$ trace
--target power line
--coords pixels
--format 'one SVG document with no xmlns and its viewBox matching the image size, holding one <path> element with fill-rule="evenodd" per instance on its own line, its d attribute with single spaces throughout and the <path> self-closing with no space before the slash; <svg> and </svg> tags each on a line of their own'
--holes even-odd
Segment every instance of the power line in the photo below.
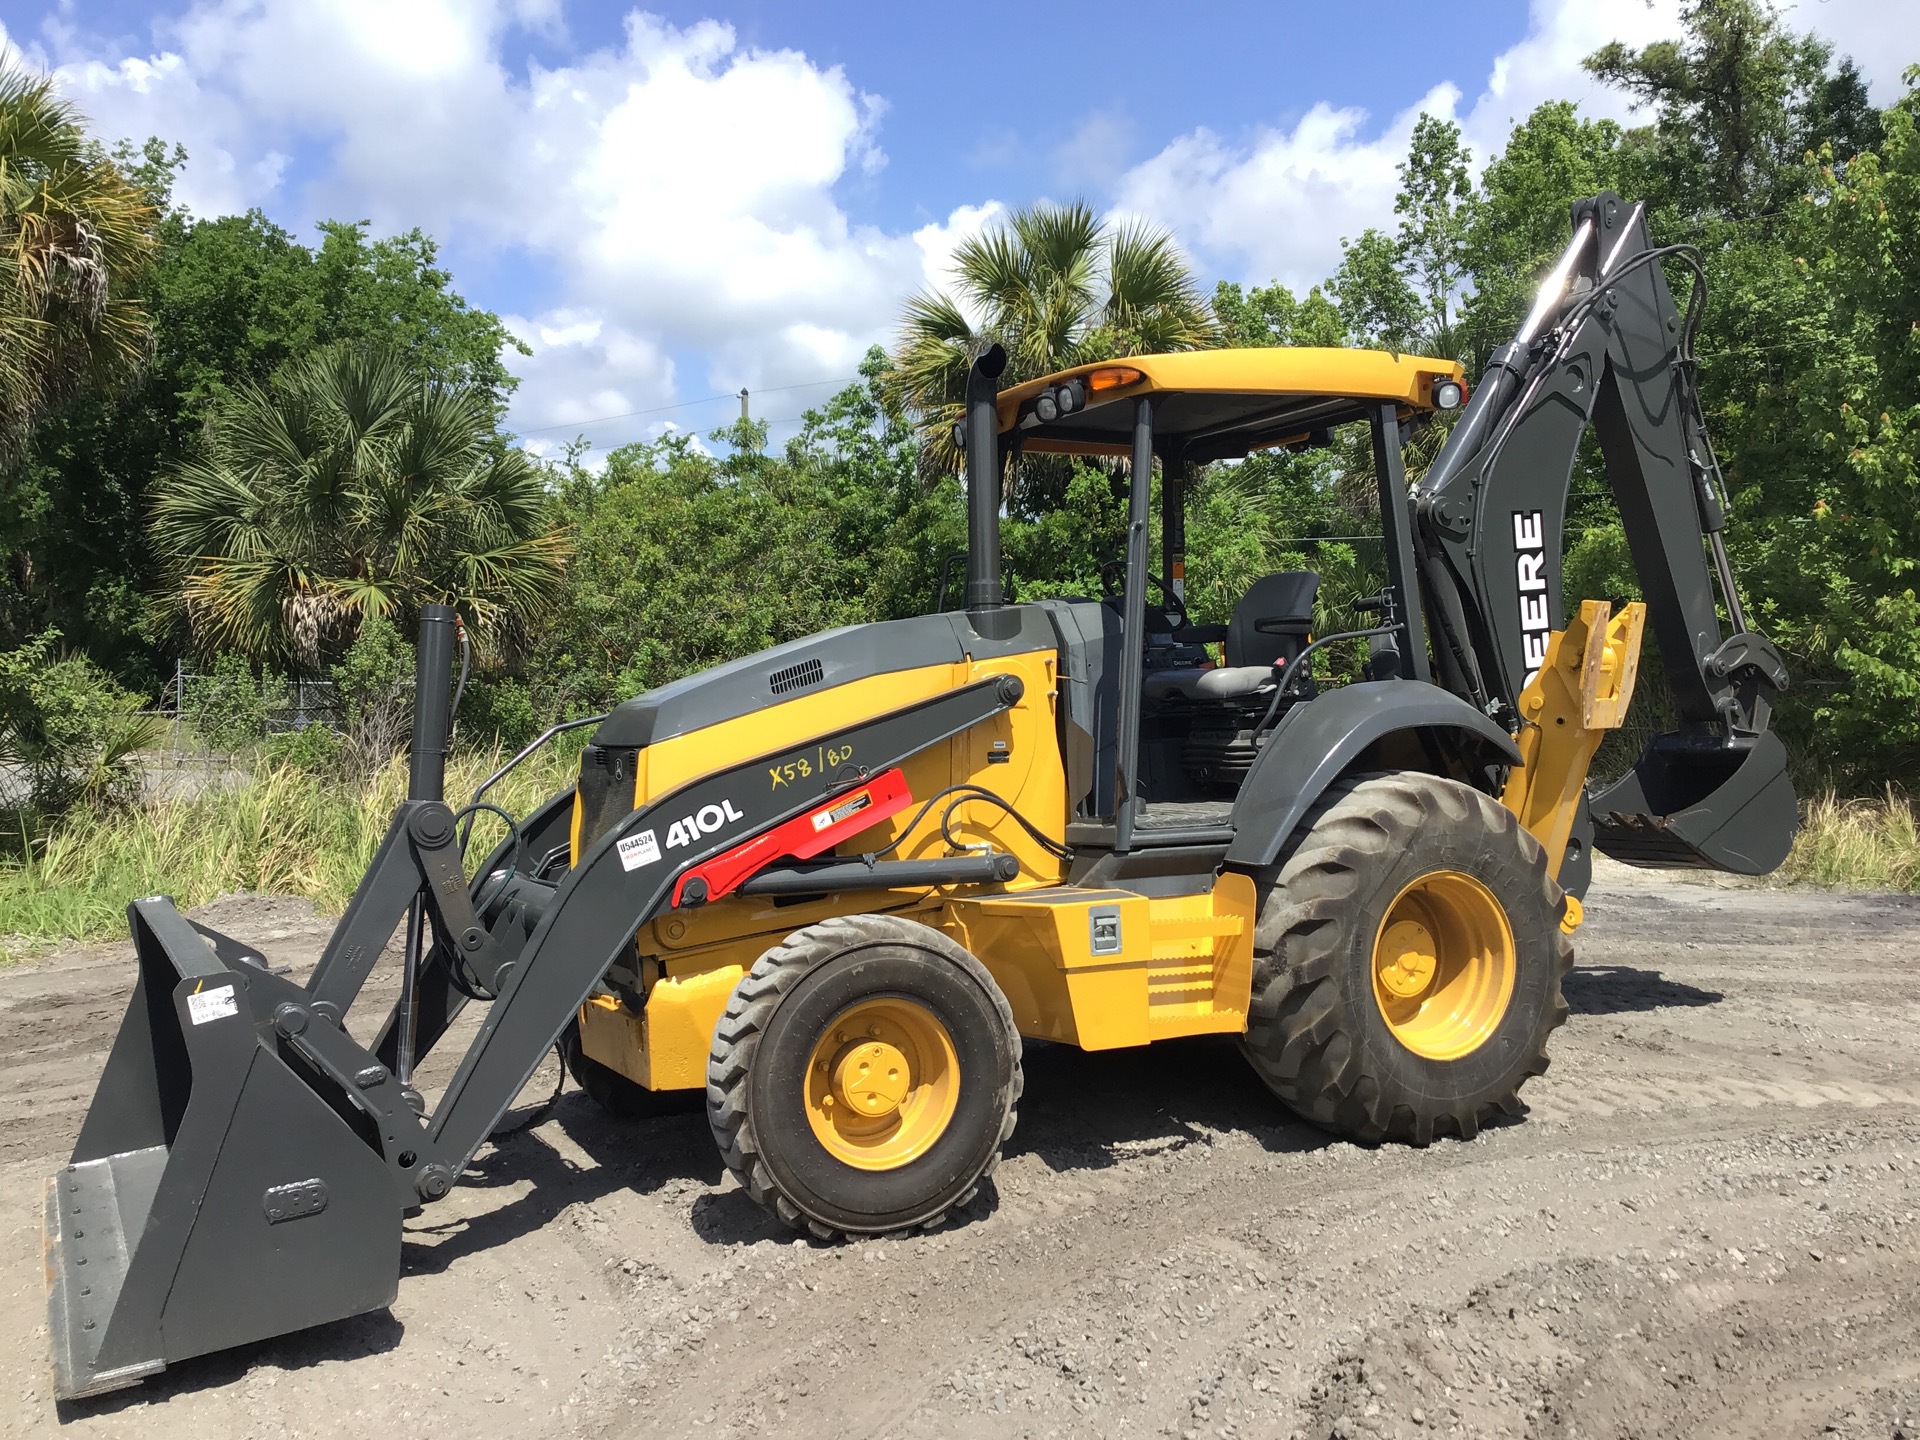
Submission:
<svg viewBox="0 0 1920 1440">
<path fill-rule="evenodd" d="M 737 391 L 651 408 L 545 426 L 520 428 L 515 433 L 523 436 L 572 429 L 614 421 L 667 413 L 719 401 L 737 398 Z M 860 376 L 832 378 L 764 389 L 750 392 L 758 396 L 826 386 L 848 384 Z"/>
</svg>

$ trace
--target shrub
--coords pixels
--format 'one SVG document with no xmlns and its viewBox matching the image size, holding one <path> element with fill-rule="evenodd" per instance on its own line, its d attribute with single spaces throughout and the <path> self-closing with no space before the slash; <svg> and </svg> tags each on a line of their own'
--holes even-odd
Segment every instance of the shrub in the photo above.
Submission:
<svg viewBox="0 0 1920 1440">
<path fill-rule="evenodd" d="M 345 727 L 345 762 L 356 775 L 372 776 L 404 748 L 411 727 L 413 650 L 391 621 L 382 615 L 367 617 L 353 645 L 331 675 L 338 689 Z"/>
<path fill-rule="evenodd" d="M 50 629 L 21 647 L 0 653 L 0 803 L 54 815 L 79 802 L 98 803 L 126 796 L 136 786 L 132 756 L 159 736 L 163 723 L 160 717 L 141 713 L 141 701 L 82 655 L 58 650 L 59 631 Z"/>
<path fill-rule="evenodd" d="M 342 739 L 323 725 L 314 723 L 301 728 L 268 737 L 262 750 L 262 757 L 269 766 L 284 766 L 317 775 L 337 774 L 344 767 L 346 747 Z"/>
<path fill-rule="evenodd" d="M 257 682 L 248 659 L 238 653 L 226 652 L 216 656 L 211 673 L 198 679 L 183 697 L 182 709 L 198 735 L 209 748 L 230 753 L 245 749 L 265 738 L 268 715 L 278 698 L 278 684 Z"/>
<path fill-rule="evenodd" d="M 455 720 L 457 737 L 467 747 L 494 745 L 509 751 L 515 751 L 532 739 L 549 723 L 536 714 L 530 689 L 522 682 L 509 679 L 470 682 Z"/>
</svg>

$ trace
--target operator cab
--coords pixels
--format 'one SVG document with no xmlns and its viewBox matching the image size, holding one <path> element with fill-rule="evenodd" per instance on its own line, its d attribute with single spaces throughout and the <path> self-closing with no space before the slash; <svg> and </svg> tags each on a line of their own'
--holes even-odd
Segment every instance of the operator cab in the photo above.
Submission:
<svg viewBox="0 0 1920 1440">
<path fill-rule="evenodd" d="M 1465 399 L 1460 367 L 1454 361 L 1353 350 L 1274 348 L 1141 356 L 1068 370 L 1002 391 L 995 397 L 999 461 L 1027 453 L 1126 458 L 1130 474 L 1128 546 L 1103 572 L 1104 599 L 1041 600 L 1060 641 L 1062 745 L 1072 805 L 1068 838 L 1077 849 L 1115 853 L 1174 846 L 1223 844 L 1232 837 L 1232 808 L 1262 748 L 1287 710 L 1313 698 L 1312 659 L 1317 649 L 1312 625 L 1320 577 L 1312 571 L 1280 571 L 1255 579 L 1223 625 L 1195 625 L 1185 610 L 1185 504 L 1192 467 L 1272 448 L 1308 449 L 1326 445 L 1338 426 L 1363 422 L 1371 425 L 1376 475 L 1389 517 L 1406 515 L 1400 448 L 1408 424 Z M 1399 596 L 1410 593 L 1411 540 L 1388 524 L 1388 589 L 1374 601 L 1369 678 L 1426 677 L 1425 639 Z M 1156 459 L 1161 470 L 1159 572 L 1151 568 L 1151 478 Z"/>
</svg>

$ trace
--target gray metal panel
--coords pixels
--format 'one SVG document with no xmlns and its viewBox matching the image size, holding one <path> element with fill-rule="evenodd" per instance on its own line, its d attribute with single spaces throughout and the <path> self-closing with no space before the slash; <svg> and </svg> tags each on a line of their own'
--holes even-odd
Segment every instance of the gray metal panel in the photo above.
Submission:
<svg viewBox="0 0 1920 1440">
<path fill-rule="evenodd" d="M 643 746 L 755 712 L 782 701 L 869 677 L 972 658 L 976 661 L 1054 648 L 1054 635 L 1044 616 L 1028 605 L 996 611 L 994 629 L 1006 631 L 1002 639 L 980 633 L 965 613 L 953 612 L 839 628 L 686 676 L 618 705 L 594 734 L 593 743 L 604 747 Z M 816 683 L 774 694 L 768 678 L 809 661 L 819 661 L 822 678 Z"/>
<path fill-rule="evenodd" d="M 1414 680 L 1351 683 L 1293 708 L 1281 721 L 1255 760 L 1232 809 L 1235 836 L 1227 854 L 1230 864 L 1254 868 L 1274 863 L 1291 834 L 1321 794 L 1375 741 L 1401 731 L 1424 731 L 1431 737 L 1483 748 L 1509 765 L 1521 760 L 1511 735 L 1464 701 L 1432 685 Z"/>
<path fill-rule="evenodd" d="M 1093 817 L 1112 816 L 1121 660 L 1122 619 L 1111 606 L 1092 600 L 1050 599 L 1023 608 L 1040 612 L 1051 623 L 1059 653 L 1062 752 L 1067 775 L 1069 805 L 1078 813 Z"/>
<path fill-rule="evenodd" d="M 224 967 L 203 937 L 162 898 L 129 907 L 142 975 L 121 1032 L 147 1032 L 147 1044 L 117 1043 L 93 1105 L 95 1114 L 125 1104 L 142 1081 L 157 1082 L 149 1057 L 181 1050 L 191 1086 L 161 1139 L 112 1154 L 92 1153 L 84 1143 L 49 1185 L 46 1238 L 57 1393 L 64 1399 L 130 1383 L 176 1360 L 381 1307 L 396 1293 L 399 1269 L 401 1194 L 378 1148 L 279 1053 L 272 1016 L 299 989 L 253 966 Z M 266 1192 L 295 1185 L 324 1201 L 296 1219 L 272 1216 Z M 345 1035 L 313 1020 L 316 1035 L 364 1057 Z M 83 1143 L 116 1134 L 89 1119 Z"/>
<path fill-rule="evenodd" d="M 156 1146 L 69 1166 L 47 1181 L 43 1224 L 49 1289 L 48 1312 L 57 1394 L 73 1399 L 128 1386 L 164 1368 L 164 1361 L 155 1354 L 103 1370 L 96 1363 L 125 1280 L 130 1252 L 137 1245 L 167 1160 L 165 1147 Z"/>
</svg>

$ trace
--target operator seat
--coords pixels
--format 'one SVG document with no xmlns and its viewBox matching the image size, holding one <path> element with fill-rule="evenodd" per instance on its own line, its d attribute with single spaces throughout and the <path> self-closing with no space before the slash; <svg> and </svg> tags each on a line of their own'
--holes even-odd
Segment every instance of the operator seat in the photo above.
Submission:
<svg viewBox="0 0 1920 1440">
<path fill-rule="evenodd" d="M 1155 670 L 1144 677 L 1145 696 L 1155 699 L 1222 700 L 1248 695 L 1276 680 L 1284 666 L 1296 660 L 1307 644 L 1320 577 L 1313 571 L 1271 573 L 1256 580 L 1233 610 L 1224 644 L 1224 667 Z"/>
</svg>

